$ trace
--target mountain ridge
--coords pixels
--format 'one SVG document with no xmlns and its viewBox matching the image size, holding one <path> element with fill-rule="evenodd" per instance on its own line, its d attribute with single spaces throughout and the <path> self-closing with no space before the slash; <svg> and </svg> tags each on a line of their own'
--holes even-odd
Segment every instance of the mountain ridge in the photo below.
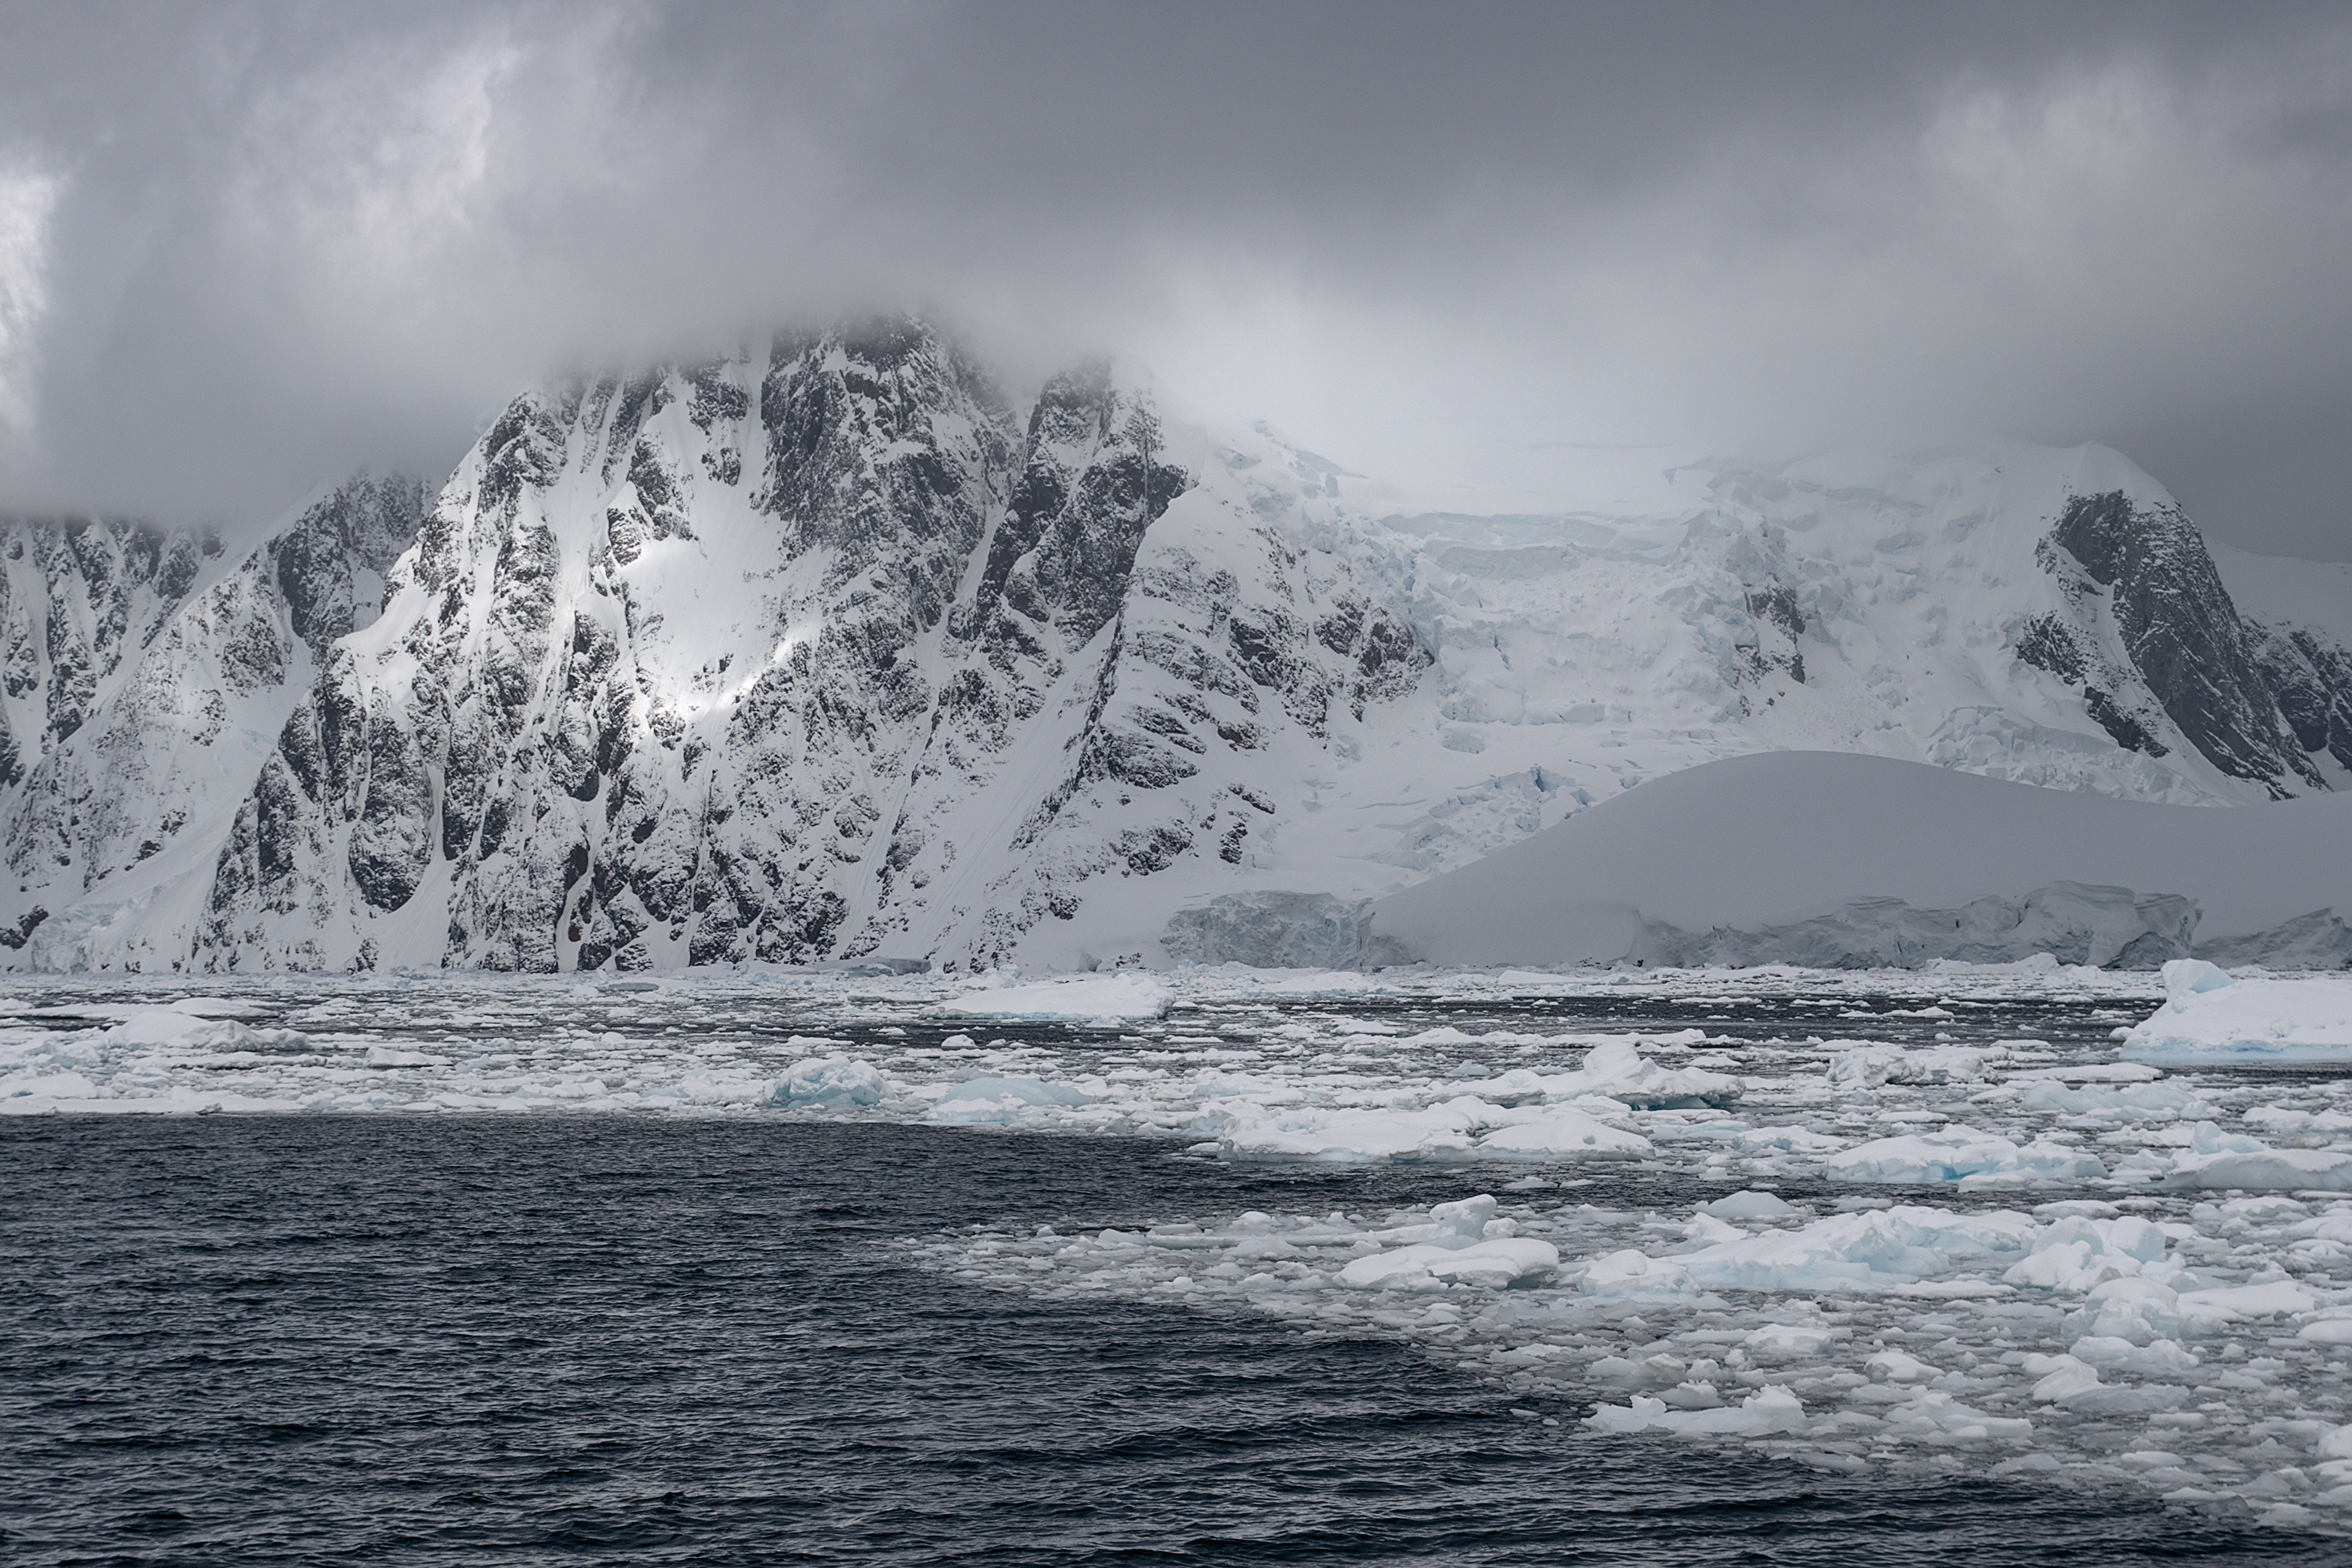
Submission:
<svg viewBox="0 0 2352 1568">
<path fill-rule="evenodd" d="M 40 594 L 115 660 L 104 691 L 28 640 L 32 678 L 0 710 L 37 753 L 0 800 L 13 879 L 0 901 L 0 962 L 19 967 L 564 969 L 898 956 L 955 964 L 1166 962 L 1169 917 L 1237 889 L 1372 897 L 1466 863 L 1657 774 L 1742 752 L 1828 746 L 2131 798 L 2212 805 L 2334 790 L 2352 777 L 2352 660 L 2329 626 L 2242 613 L 2201 538 L 2159 484 L 2105 447 L 1851 456 L 1677 470 L 1673 514 L 1578 521 L 1372 517 L 1351 500 L 1354 478 L 1250 422 L 1215 430 L 1170 417 L 1147 388 L 1098 362 L 1072 367 L 1017 410 L 964 350 L 917 319 L 779 335 L 730 357 L 532 388 L 494 420 L 436 496 L 409 480 L 361 479 L 312 500 L 239 562 L 208 556 L 175 595 L 143 586 L 94 623 L 85 605 L 162 568 L 44 575 Z M 32 725 L 57 700 L 111 743 Z M 131 755 L 174 757 L 158 784 Z M 33 592 L 12 555 L 13 605 Z"/>
</svg>

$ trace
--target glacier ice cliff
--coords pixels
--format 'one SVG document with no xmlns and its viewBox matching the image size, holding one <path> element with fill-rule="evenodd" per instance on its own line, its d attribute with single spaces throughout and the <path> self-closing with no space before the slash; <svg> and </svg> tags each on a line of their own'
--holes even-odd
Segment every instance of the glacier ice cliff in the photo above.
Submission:
<svg viewBox="0 0 2352 1568">
<path fill-rule="evenodd" d="M 1937 959 L 2010 963 L 2045 953 L 2069 963 L 2150 970 L 2188 955 L 2294 967 L 2342 967 L 2347 953 L 2339 910 L 2352 911 L 2352 795 L 2336 793 L 2226 809 L 2168 805 L 2031 787 L 1912 763 L 1836 752 L 1778 752 L 1709 763 L 1656 781 L 1478 862 L 1372 903 L 1363 915 L 1361 963 L 1801 964 L 1825 967 L 1915 967 Z"/>
</svg>

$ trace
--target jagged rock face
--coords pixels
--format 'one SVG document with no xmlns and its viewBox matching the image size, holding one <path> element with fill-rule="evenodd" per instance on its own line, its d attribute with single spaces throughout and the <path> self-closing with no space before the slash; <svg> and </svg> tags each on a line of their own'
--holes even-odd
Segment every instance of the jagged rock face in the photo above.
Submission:
<svg viewBox="0 0 2352 1568">
<path fill-rule="evenodd" d="M 232 563 L 215 537 L 115 524 L 19 527 L 3 547 L 14 563 L 40 566 L 48 583 L 47 666 L 27 656 L 28 679 L 11 699 L 53 715 L 37 761 L 10 796 L 0 847 L 10 885 L 4 944 L 65 966 L 81 962 L 89 920 L 48 921 L 51 911 L 80 903 L 89 914 L 174 901 L 167 889 L 197 864 L 209 873 L 229 804 L 248 789 L 270 740 L 332 643 L 373 617 L 381 605 L 383 576 L 415 534 L 423 489 L 414 479 L 361 477 L 300 510 L 259 547 Z M 185 934 L 162 920 L 102 950 L 112 959 L 165 965 L 186 955 Z"/>
<path fill-rule="evenodd" d="M 1919 499 L 1795 476 L 1719 471 L 1693 515 L 1666 531 L 1577 544 L 1427 540 L 1349 514 L 1329 473 L 1280 443 L 1177 430 L 1098 364 L 1055 378 L 1020 420 L 975 366 L 919 323 L 780 337 L 760 355 L 530 394 L 508 409 L 458 470 L 395 570 L 383 621 L 336 645 L 236 816 L 193 944 L 206 965 L 438 963 L 529 970 L 923 954 L 962 965 L 1046 953 L 1055 962 L 1153 960 L 1170 910 L 1276 878 L 1353 898 L 1496 848 L 1651 772 L 1766 744 L 1862 746 L 2046 783 L 2175 799 L 2229 799 L 2259 728 L 2210 693 L 2257 704 L 2267 678 L 2198 663 L 2199 642 L 2160 625 L 2167 595 L 2192 585 L 2201 626 L 2235 612 L 2177 530 L 2152 546 L 2116 534 L 2138 511 L 2084 509 L 2071 478 L 2023 529 L 1967 506 L 1978 468 L 1923 476 Z M 1937 585 L 1976 580 L 1983 603 L 1956 621 Z"/>
<path fill-rule="evenodd" d="M 529 970 L 928 956 L 948 963 L 1162 962 L 1219 923 L 1169 920 L 1228 895 L 1343 908 L 1493 851 L 1647 776 L 1769 747 L 1869 751 L 2058 787 L 2219 805 L 2343 779 L 2352 661 L 2329 634 L 2292 620 L 2242 626 L 2193 532 L 2147 477 L 2097 448 L 1679 469 L 1676 514 L 1623 519 L 1373 518 L 1350 506 L 1348 477 L 1261 428 L 1212 434 L 1163 417 L 1147 395 L 1095 363 L 1056 377 L 1018 412 L 960 349 L 914 321 L 773 339 L 735 357 L 536 390 L 505 409 L 427 508 L 415 487 L 361 482 L 304 509 L 238 563 L 161 535 L 23 536 L 1 587 L 0 706 L 30 770 L 0 823 L 16 891 L 0 905 L 0 964 L 243 966 L 457 965 Z"/>
<path fill-rule="evenodd" d="M 184 531 L 168 531 L 121 520 L 21 520 L 0 525 L 0 785 L 17 784 L 32 762 L 81 728 L 106 685 L 147 643 L 195 582 L 204 563 L 220 552 L 218 539 Z"/>
<path fill-rule="evenodd" d="M 2259 670 L 2275 697 L 2280 711 L 2302 749 L 2308 754 L 2326 754 L 2345 769 L 2352 770 L 2352 651 L 2309 627 L 2272 627 L 2252 619 L 2246 623 Z"/>
<path fill-rule="evenodd" d="M 768 355 L 525 396 L 493 426 L 446 490 L 391 580 L 393 605 L 380 625 L 345 642 L 281 735 L 224 850 L 197 948 L 208 964 L 425 962 L 514 969 L 860 956 L 899 938 L 986 961 L 1037 921 L 1075 910 L 1068 889 L 1092 876 L 1181 854 L 1220 815 L 1190 800 L 1074 853 L 1055 850 L 1090 784 L 1160 790 L 1202 771 L 1134 714 L 1154 658 L 1200 664 L 1142 579 L 1169 580 L 1209 622 L 1185 630 L 1245 647 L 1245 664 L 1221 678 L 1234 745 L 1263 744 L 1242 715 L 1272 700 L 1312 734 L 1334 700 L 1357 707 L 1402 689 L 1393 673 L 1344 678 L 1328 666 L 1412 667 L 1410 631 L 1364 611 L 1308 653 L 1316 612 L 1343 607 L 1289 547 L 1253 584 L 1211 573 L 1210 596 L 1139 547 L 1194 480 L 1171 460 L 1150 406 L 1090 366 L 1047 385 L 1024 430 L 984 376 L 935 333 L 903 321 L 834 335 L 779 337 Z"/>
<path fill-rule="evenodd" d="M 2121 490 L 2074 497 L 2048 537 L 2043 558 L 2084 620 L 2111 619 L 2126 660 L 2183 737 L 2221 772 L 2263 784 L 2282 796 L 2294 785 L 2325 788 L 2323 777 L 2304 754 L 2326 746 L 2300 744 L 2297 729 L 2281 716 L 2281 700 L 2198 531 L 2175 507 L 2136 507 Z M 2084 685 L 2089 710 L 2120 745 L 2163 755 L 2147 718 L 2118 704 L 2110 689 L 2119 682 L 2101 668 L 2095 640 L 2086 647 L 2053 616 L 2032 623 L 2018 645 L 2021 658 Z M 2306 688 L 2296 698 L 2308 716 L 2315 698 Z"/>
</svg>

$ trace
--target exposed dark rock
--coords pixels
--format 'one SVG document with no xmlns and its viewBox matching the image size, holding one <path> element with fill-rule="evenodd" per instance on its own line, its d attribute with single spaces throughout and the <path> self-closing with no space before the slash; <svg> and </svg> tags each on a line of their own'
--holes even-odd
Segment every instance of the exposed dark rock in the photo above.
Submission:
<svg viewBox="0 0 2352 1568">
<path fill-rule="evenodd" d="M 2259 668 L 2277 697 L 2279 710 L 2305 753 L 2326 753 L 2344 767 L 2352 768 L 2352 651 L 2306 628 L 2273 628 L 2250 620 L 2246 623 Z"/>
<path fill-rule="evenodd" d="M 2103 595 L 2132 668 L 2180 733 L 2221 772 L 2267 784 L 2276 795 L 2286 794 L 2290 784 L 2324 788 L 2324 781 L 2295 743 L 2256 658 L 2251 639 L 2195 527 L 2175 508 L 2137 510 L 2120 490 L 2074 498 L 2044 542 L 2043 563 L 2067 583 L 2068 562 Z M 2146 729 L 2109 697 L 2102 723 L 2122 742 L 2125 733 Z M 2084 584 L 2074 584 L 2081 605 Z"/>
</svg>

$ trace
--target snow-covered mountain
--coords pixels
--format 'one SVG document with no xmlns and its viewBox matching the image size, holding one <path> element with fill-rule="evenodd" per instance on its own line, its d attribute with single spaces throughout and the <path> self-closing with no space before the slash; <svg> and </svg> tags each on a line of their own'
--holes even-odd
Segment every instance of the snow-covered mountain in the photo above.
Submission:
<svg viewBox="0 0 2352 1568">
<path fill-rule="evenodd" d="M 1056 377 L 1018 411 L 977 363 L 919 321 L 796 334 L 716 362 L 539 388 L 515 400 L 427 506 L 397 481 L 362 481 L 314 501 L 242 562 L 118 524 L 10 529 L 5 714 L 20 761 L 4 800 L 9 870 L 0 957 L 22 966 L 470 965 L 528 970 L 880 956 L 1071 964 L 1170 958 L 1170 916 L 1252 889 L 1369 898 L 1468 862 L 1645 778 L 1717 757 L 1789 746 L 1864 752 L 2133 798 L 2214 805 L 2325 790 L 2352 778 L 2352 617 L 2295 603 L 2243 616 L 2200 538 L 2158 485 L 2112 451 L 2024 447 L 1676 469 L 1673 506 L 1643 518 L 1374 516 L 1352 478 L 1258 426 L 1206 428 L 1166 416 L 1148 388 L 1092 364 Z"/>
<path fill-rule="evenodd" d="M 284 725 L 340 638 L 373 620 L 383 602 L 383 574 L 415 537 L 425 492 L 413 479 L 361 477 L 299 506 L 262 545 L 232 561 L 215 538 L 103 521 L 14 522 L 0 532 L 10 619 L 0 707 L 18 747 L 0 831 L 9 896 L 0 942 L 18 963 L 57 968 L 101 964 L 166 968 L 189 957 L 188 941 L 239 800 L 251 790 Z"/>
</svg>

